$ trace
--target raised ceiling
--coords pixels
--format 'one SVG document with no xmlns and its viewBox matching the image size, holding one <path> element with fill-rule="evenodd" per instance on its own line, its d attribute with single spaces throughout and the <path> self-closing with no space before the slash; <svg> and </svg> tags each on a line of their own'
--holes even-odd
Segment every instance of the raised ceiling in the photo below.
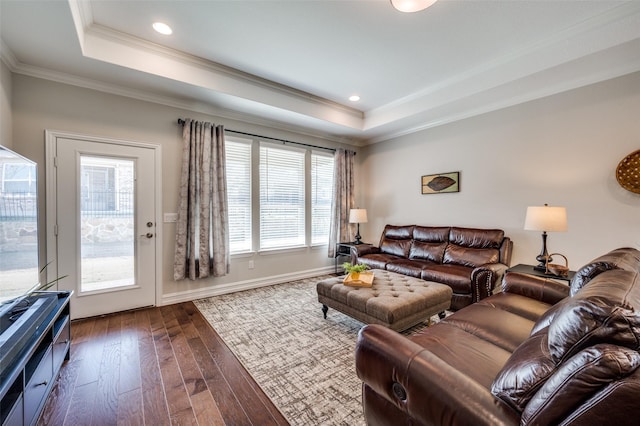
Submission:
<svg viewBox="0 0 640 426">
<path fill-rule="evenodd" d="M 640 70 L 640 1 L 482 1 L 440 1 L 422 12 L 406 14 L 395 11 L 387 0 L 355 1 L 298 0 L 242 1 L 95 1 L 26 1 L 0 0 L 2 58 L 12 71 L 233 118 L 326 136 L 359 144 L 375 142 L 619 76 Z M 173 28 L 173 36 L 163 36 L 152 31 L 151 23 L 162 20 Z M 354 93 L 362 98 L 355 104 L 347 99 Z"/>
</svg>

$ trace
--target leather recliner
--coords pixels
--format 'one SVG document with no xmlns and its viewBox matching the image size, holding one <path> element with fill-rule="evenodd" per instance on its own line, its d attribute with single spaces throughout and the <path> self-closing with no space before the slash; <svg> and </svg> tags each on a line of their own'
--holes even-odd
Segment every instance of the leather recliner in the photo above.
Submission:
<svg viewBox="0 0 640 426">
<path fill-rule="evenodd" d="M 539 277 L 511 272 L 504 276 L 501 292 L 462 309 L 409 338 L 378 325 L 364 326 L 359 333 L 355 354 L 356 370 L 363 383 L 362 394 L 365 417 L 369 425 L 557 425 L 636 425 L 640 414 L 640 281 L 640 251 L 632 248 L 620 248 L 598 258 L 578 270 L 570 285 Z"/>
</svg>

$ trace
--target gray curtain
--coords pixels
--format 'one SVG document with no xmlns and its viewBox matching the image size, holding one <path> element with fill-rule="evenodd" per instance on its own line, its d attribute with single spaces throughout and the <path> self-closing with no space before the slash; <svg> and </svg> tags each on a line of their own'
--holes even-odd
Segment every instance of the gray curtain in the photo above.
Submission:
<svg viewBox="0 0 640 426">
<path fill-rule="evenodd" d="M 210 276 L 224 276 L 229 272 L 230 260 L 228 221 L 228 208 L 225 163 L 224 128 L 211 123 L 194 121 L 186 119 L 183 126 L 182 171 L 181 175 L 174 263 L 174 280 L 180 280 L 186 278 L 193 280 Z"/>
<path fill-rule="evenodd" d="M 336 150 L 334 158 L 334 181 L 330 230 L 328 253 L 329 258 L 335 258 L 336 244 L 339 242 L 351 241 L 351 228 L 349 224 L 349 213 L 351 208 L 354 208 L 354 162 L 355 152 L 345 150 L 340 148 Z"/>
</svg>

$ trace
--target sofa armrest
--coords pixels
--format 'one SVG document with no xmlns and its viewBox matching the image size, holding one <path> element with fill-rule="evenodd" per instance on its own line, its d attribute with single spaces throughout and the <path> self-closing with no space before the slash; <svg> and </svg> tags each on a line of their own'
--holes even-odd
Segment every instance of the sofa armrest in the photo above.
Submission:
<svg viewBox="0 0 640 426">
<path fill-rule="evenodd" d="M 513 410 L 492 395 L 489 390 L 447 363 L 431 352 L 402 335 L 379 325 L 367 325 L 360 330 L 355 353 L 357 374 L 360 379 L 374 391 L 412 419 L 418 424 L 435 424 L 504 425 L 517 425 L 520 419 Z"/>
<path fill-rule="evenodd" d="M 505 274 L 502 283 L 502 291 L 521 295 L 550 304 L 554 304 L 565 298 L 569 295 L 569 286 L 552 279 L 515 272 L 510 272 Z"/>
<path fill-rule="evenodd" d="M 491 295 L 497 283 L 500 283 L 505 272 L 508 267 L 507 265 L 500 263 L 494 263 L 490 264 L 485 264 L 475 268 L 471 274 L 471 281 L 472 301 L 477 302 Z"/>
<path fill-rule="evenodd" d="M 366 245 L 351 246 L 351 263 L 355 265 L 357 262 L 358 257 L 362 256 L 367 254 L 380 253 L 379 247 L 374 246 L 366 244 Z"/>
</svg>

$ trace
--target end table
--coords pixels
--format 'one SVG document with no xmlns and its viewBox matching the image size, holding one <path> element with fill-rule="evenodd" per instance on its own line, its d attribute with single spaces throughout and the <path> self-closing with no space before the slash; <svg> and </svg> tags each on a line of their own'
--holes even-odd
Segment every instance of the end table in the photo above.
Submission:
<svg viewBox="0 0 640 426">
<path fill-rule="evenodd" d="M 565 281 L 569 283 L 575 274 L 575 271 L 569 271 L 567 276 L 559 276 L 551 274 L 547 274 L 538 270 L 534 269 L 534 265 L 522 264 L 518 264 L 506 270 L 506 273 L 511 272 L 515 272 L 547 278 Z"/>
<path fill-rule="evenodd" d="M 339 263 L 338 259 L 341 257 L 351 257 L 351 248 L 353 247 L 368 246 L 372 245 L 368 243 L 363 243 L 357 244 L 354 242 L 340 242 L 336 244 L 335 258 L 334 256 L 335 262 L 335 274 L 338 275 L 338 263 Z"/>
</svg>

